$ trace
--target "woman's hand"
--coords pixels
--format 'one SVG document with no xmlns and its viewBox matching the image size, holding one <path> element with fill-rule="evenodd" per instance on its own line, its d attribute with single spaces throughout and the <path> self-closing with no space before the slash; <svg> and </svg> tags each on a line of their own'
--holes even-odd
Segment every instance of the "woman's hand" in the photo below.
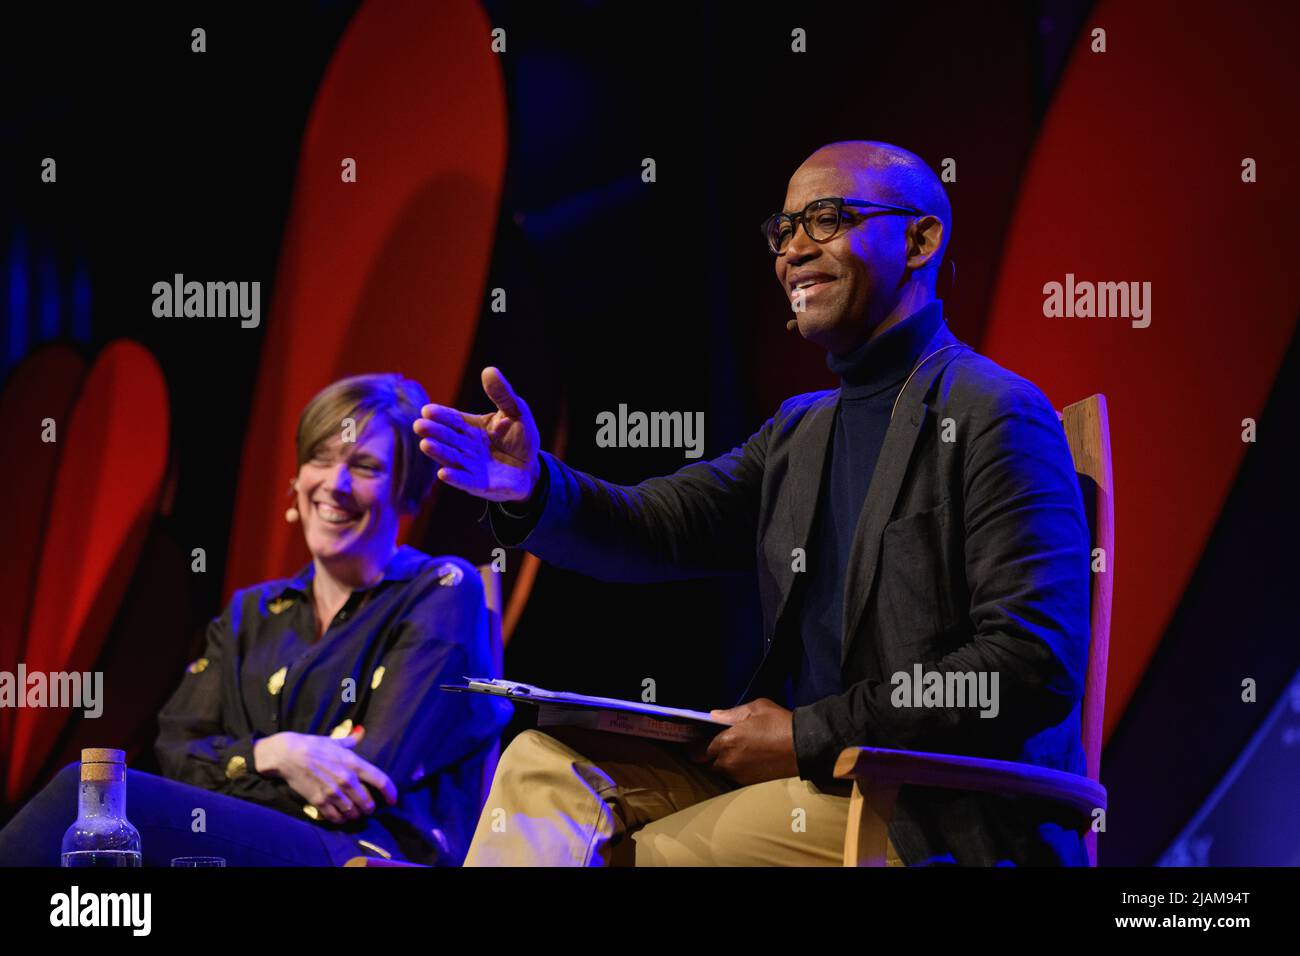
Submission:
<svg viewBox="0 0 1300 956">
<path fill-rule="evenodd" d="M 470 414 L 436 404 L 427 405 L 422 410 L 422 417 L 413 423 L 414 432 L 422 437 L 420 451 L 441 465 L 436 475 L 444 483 L 484 499 L 495 501 L 525 500 L 529 498 L 540 476 L 539 435 L 529 408 L 494 366 L 483 369 L 481 377 L 484 390 L 497 409 L 494 413 Z"/>
<path fill-rule="evenodd" d="M 256 741 L 253 751 L 255 770 L 262 775 L 283 778 L 292 789 L 316 808 L 325 819 L 333 823 L 341 823 L 374 813 L 375 802 L 366 785 L 373 787 L 392 805 L 397 802 L 397 788 L 385 773 L 352 752 L 361 734 L 335 739 L 325 736 L 282 732 Z"/>
</svg>

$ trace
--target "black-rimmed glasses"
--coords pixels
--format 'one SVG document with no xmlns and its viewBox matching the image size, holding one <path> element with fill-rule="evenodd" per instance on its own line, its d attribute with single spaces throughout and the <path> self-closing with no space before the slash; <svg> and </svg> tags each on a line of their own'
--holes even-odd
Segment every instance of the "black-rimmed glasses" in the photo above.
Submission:
<svg viewBox="0 0 1300 956">
<path fill-rule="evenodd" d="M 925 215 L 921 211 L 913 207 L 857 199 L 837 197 L 824 197 L 812 201 L 800 212 L 793 215 L 779 213 L 769 217 L 760 227 L 772 253 L 778 255 L 784 252 L 794 234 L 797 222 L 802 222 L 806 233 L 814 241 L 820 243 L 828 241 L 837 235 L 845 221 L 844 206 L 877 208 L 916 215 Z"/>
</svg>

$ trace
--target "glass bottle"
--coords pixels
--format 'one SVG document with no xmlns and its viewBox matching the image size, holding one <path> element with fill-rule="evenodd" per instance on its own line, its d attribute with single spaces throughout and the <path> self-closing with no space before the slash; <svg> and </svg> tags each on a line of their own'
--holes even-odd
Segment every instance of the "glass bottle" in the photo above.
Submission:
<svg viewBox="0 0 1300 956">
<path fill-rule="evenodd" d="M 82 749 L 78 817 L 62 838 L 61 865 L 65 867 L 138 867 L 142 865 L 140 832 L 126 819 L 126 768 L 124 751 L 104 748 Z"/>
</svg>

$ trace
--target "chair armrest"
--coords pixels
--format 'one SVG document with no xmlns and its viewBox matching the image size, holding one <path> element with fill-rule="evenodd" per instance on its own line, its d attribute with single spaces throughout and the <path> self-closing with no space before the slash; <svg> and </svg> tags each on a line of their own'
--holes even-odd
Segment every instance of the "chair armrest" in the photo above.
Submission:
<svg viewBox="0 0 1300 956">
<path fill-rule="evenodd" d="M 1075 810 L 1085 818 L 1091 816 L 1094 809 L 1107 807 L 1106 789 L 1095 781 L 1077 774 L 1021 763 L 967 756 L 906 751 L 867 747 L 856 747 L 843 750 L 834 767 L 834 776 L 839 779 L 854 779 L 863 788 L 897 787 L 904 784 L 988 792 L 1006 796 L 1036 797 L 1051 800 Z"/>
</svg>

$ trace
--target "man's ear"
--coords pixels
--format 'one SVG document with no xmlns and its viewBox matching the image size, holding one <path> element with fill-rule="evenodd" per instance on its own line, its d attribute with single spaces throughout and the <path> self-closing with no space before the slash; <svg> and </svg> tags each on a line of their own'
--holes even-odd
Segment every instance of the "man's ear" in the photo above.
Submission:
<svg viewBox="0 0 1300 956">
<path fill-rule="evenodd" d="M 907 245 L 908 253 L 907 268 L 912 271 L 918 271 L 923 268 L 937 256 L 943 244 L 945 228 L 943 222 L 935 215 L 926 215 L 917 218 L 907 229 Z"/>
</svg>

